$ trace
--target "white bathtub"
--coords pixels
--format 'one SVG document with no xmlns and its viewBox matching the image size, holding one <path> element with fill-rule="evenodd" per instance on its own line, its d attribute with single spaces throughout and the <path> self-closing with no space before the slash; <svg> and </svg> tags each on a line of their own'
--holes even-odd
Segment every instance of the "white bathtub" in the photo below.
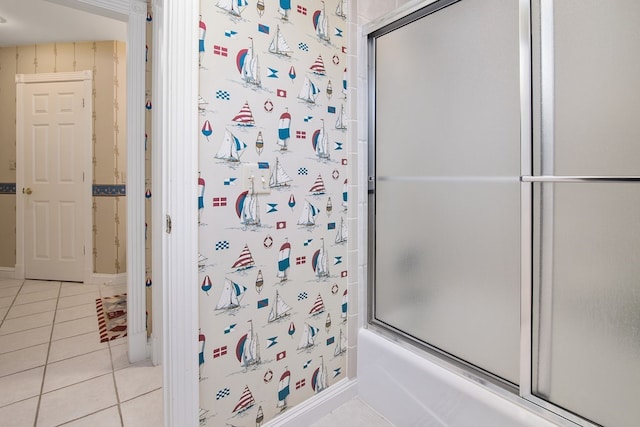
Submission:
<svg viewBox="0 0 640 427">
<path fill-rule="evenodd" d="M 358 394 L 361 399 L 398 427 L 449 426 L 467 427 L 471 426 L 512 427 L 528 426 L 543 427 L 556 425 L 519 405 L 470 380 L 450 371 L 391 341 L 370 330 L 360 329 L 358 336 L 358 357 L 357 364 Z"/>
</svg>

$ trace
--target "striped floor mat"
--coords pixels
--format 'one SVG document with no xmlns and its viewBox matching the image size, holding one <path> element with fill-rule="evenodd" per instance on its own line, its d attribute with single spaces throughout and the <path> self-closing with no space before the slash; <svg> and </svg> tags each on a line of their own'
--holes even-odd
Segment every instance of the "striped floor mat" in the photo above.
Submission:
<svg viewBox="0 0 640 427">
<path fill-rule="evenodd" d="M 127 308 L 127 298 L 126 294 L 112 296 L 96 299 L 96 308 L 99 326 L 100 338 L 100 342 L 104 342 L 127 336 L 126 310 Z"/>
</svg>

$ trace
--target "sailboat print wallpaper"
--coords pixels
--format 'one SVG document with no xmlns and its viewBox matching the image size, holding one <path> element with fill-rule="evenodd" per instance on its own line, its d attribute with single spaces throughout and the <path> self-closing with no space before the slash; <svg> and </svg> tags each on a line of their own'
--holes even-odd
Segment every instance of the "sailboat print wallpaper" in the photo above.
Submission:
<svg viewBox="0 0 640 427">
<path fill-rule="evenodd" d="M 200 425 L 260 426 L 299 403 L 319 393 L 345 377 L 347 318 L 347 190 L 346 64 L 347 28 L 345 0 L 202 0 L 201 5 L 199 55 L 200 77 L 199 112 L 199 265 L 200 317 L 199 351 L 200 375 Z"/>
</svg>

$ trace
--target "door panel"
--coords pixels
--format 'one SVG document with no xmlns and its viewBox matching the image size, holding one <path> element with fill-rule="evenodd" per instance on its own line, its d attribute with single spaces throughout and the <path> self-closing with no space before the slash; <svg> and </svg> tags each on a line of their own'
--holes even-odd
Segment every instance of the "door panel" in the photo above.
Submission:
<svg viewBox="0 0 640 427">
<path fill-rule="evenodd" d="M 82 281 L 84 258 L 83 233 L 83 174 L 81 160 L 88 141 L 80 139 L 85 135 L 88 124 L 83 122 L 84 116 L 83 106 L 84 82 L 32 83 L 25 85 L 24 94 L 24 167 L 25 187 L 31 189 L 33 193 L 24 195 L 25 209 L 25 274 L 26 278 L 73 281 Z"/>
</svg>

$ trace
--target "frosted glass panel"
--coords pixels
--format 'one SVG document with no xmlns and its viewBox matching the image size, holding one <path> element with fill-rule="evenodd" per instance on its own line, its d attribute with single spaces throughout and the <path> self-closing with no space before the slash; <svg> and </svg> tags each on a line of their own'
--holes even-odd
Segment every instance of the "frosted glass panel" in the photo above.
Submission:
<svg viewBox="0 0 640 427">
<path fill-rule="evenodd" d="M 520 142 L 518 44 L 518 2 L 497 0 L 464 0 L 379 37 L 376 42 L 375 128 L 376 140 L 375 246 L 376 250 L 375 289 L 375 318 L 420 340 L 513 383 L 519 381 L 520 215 Z"/>
<path fill-rule="evenodd" d="M 640 95 L 640 23 L 640 2 L 632 0 L 563 0 L 554 2 L 555 116 L 555 159 L 546 159 L 555 163 L 555 175 L 640 175 Z M 543 76 L 543 84 L 548 84 L 551 76 Z"/>
<path fill-rule="evenodd" d="M 460 182 L 380 182 L 377 189 L 376 234 L 376 318 L 436 347 L 514 383 L 518 383 L 519 305 L 519 183 L 515 180 L 511 182 L 464 181 Z"/>
<path fill-rule="evenodd" d="M 640 316 L 640 185 L 627 183 L 587 184 L 536 184 L 538 200 L 542 188 L 543 196 L 544 222 L 535 226 L 542 236 L 543 261 L 540 272 L 544 282 L 537 287 L 542 302 L 534 313 L 534 322 L 541 333 L 534 352 L 534 394 L 603 425 L 612 426 L 637 426 L 640 417 Z"/>
</svg>

